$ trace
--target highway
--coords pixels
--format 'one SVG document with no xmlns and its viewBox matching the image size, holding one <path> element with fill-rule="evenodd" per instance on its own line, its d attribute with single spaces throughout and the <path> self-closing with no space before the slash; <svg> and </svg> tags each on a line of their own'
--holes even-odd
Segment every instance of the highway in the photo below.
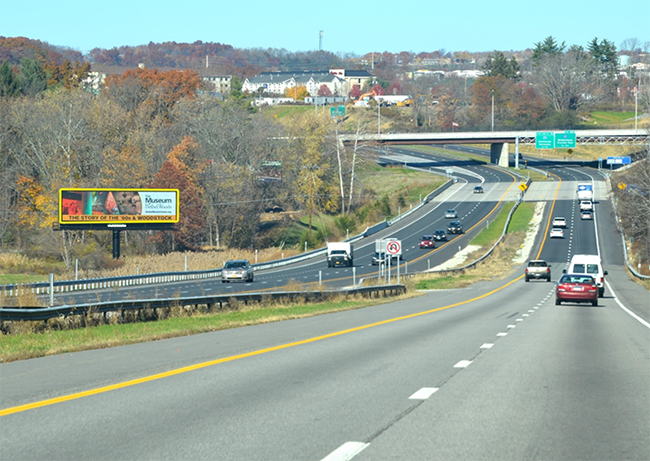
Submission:
<svg viewBox="0 0 650 461">
<path fill-rule="evenodd" d="M 549 260 L 556 281 L 572 253 L 600 253 L 609 272 L 606 293 L 597 307 L 567 304 L 554 306 L 554 283 L 523 281 L 523 266 L 503 280 L 479 283 L 467 289 L 443 290 L 363 309 L 128 346 L 0 364 L 0 459 L 99 460 L 340 460 L 559 459 L 650 460 L 650 309 L 647 292 L 627 278 L 602 176 L 587 168 L 559 167 L 552 170 L 554 181 L 532 185 L 525 200 L 545 200 L 545 215 L 530 256 Z M 394 229 L 409 249 L 407 260 L 422 255 L 412 247 L 423 230 L 442 225 L 441 210 L 455 206 L 468 228 L 480 222 L 515 182 L 499 173 L 489 181 L 486 173 L 484 198 L 470 193 L 478 178 L 467 174 L 468 185 L 458 188 Z M 597 197 L 595 221 L 581 221 L 575 206 L 575 181 L 593 178 Z M 549 240 L 546 225 L 552 216 L 565 216 L 569 223 L 565 238 Z M 289 270 L 310 271 L 310 263 Z M 446 247 L 430 256 L 443 259 Z M 346 274 L 331 273 L 332 278 L 345 278 Z M 426 264 L 424 257 L 411 264 Z M 465 246 L 469 235 L 457 242 Z"/>
<path fill-rule="evenodd" d="M 201 282 L 183 282 L 155 285 L 63 293 L 55 295 L 55 305 L 89 303 L 122 299 L 141 299 L 170 298 L 180 296 L 203 296 L 207 294 L 221 294 L 277 290 L 289 284 L 315 288 L 320 280 L 325 286 L 334 287 L 351 286 L 362 279 L 381 276 L 377 267 L 370 264 L 376 238 L 396 237 L 402 241 L 402 263 L 406 263 L 401 270 L 420 271 L 436 266 L 449 259 L 460 249 L 465 248 L 470 239 L 494 218 L 505 201 L 514 201 L 519 194 L 519 180 L 513 175 L 501 169 L 489 167 L 476 162 L 463 162 L 455 167 L 457 183 L 416 212 L 382 231 L 355 243 L 355 268 L 328 268 L 324 256 L 278 268 L 256 271 L 253 283 L 234 283 L 222 284 L 220 279 L 205 280 Z M 454 208 L 458 213 L 458 219 L 463 223 L 466 235 L 448 235 L 448 242 L 444 242 L 432 251 L 419 250 L 419 243 L 423 234 L 432 234 L 435 229 L 446 229 L 450 220 L 444 217 L 447 208 Z M 429 156 L 427 164 L 436 166 L 443 175 L 448 166 L 449 160 L 438 156 Z M 473 194 L 473 186 L 483 184 L 485 194 Z"/>
</svg>

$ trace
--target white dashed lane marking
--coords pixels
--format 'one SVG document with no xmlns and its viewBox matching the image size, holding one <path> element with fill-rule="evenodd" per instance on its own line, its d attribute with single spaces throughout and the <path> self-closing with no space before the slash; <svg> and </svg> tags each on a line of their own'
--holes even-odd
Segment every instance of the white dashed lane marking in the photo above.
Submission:
<svg viewBox="0 0 650 461">
<path fill-rule="evenodd" d="M 409 397 L 409 399 L 418 400 L 425 400 L 427 399 L 439 389 L 440 388 L 426 388 L 426 387 L 421 389 Z"/>
</svg>

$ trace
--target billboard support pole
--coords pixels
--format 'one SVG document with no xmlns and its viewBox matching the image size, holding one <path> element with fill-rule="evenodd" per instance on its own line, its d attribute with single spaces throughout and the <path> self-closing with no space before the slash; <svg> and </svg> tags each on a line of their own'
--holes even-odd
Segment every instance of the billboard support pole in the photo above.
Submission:
<svg viewBox="0 0 650 461">
<path fill-rule="evenodd" d="M 113 258 L 115 259 L 119 259 L 120 257 L 120 230 L 113 229 Z"/>
</svg>

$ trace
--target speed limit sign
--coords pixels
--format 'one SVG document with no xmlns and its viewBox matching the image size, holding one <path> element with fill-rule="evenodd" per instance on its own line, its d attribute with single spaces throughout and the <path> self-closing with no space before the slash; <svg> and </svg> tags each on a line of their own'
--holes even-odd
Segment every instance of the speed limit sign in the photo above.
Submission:
<svg viewBox="0 0 650 461">
<path fill-rule="evenodd" d="M 391 254 L 392 255 L 396 255 L 400 253 L 401 249 L 401 242 L 399 241 L 394 240 L 387 243 L 386 248 L 387 253 Z"/>
</svg>

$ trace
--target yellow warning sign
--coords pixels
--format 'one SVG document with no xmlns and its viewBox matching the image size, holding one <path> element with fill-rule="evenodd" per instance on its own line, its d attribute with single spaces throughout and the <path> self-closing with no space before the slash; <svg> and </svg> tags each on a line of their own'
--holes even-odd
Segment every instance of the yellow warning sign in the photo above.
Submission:
<svg viewBox="0 0 650 461">
<path fill-rule="evenodd" d="M 525 183 L 521 183 L 519 186 L 519 189 L 522 191 L 526 191 L 528 187 Z"/>
<path fill-rule="evenodd" d="M 618 185 L 619 189 L 624 190 L 626 188 L 626 184 L 622 182 L 621 181 Z"/>
</svg>

